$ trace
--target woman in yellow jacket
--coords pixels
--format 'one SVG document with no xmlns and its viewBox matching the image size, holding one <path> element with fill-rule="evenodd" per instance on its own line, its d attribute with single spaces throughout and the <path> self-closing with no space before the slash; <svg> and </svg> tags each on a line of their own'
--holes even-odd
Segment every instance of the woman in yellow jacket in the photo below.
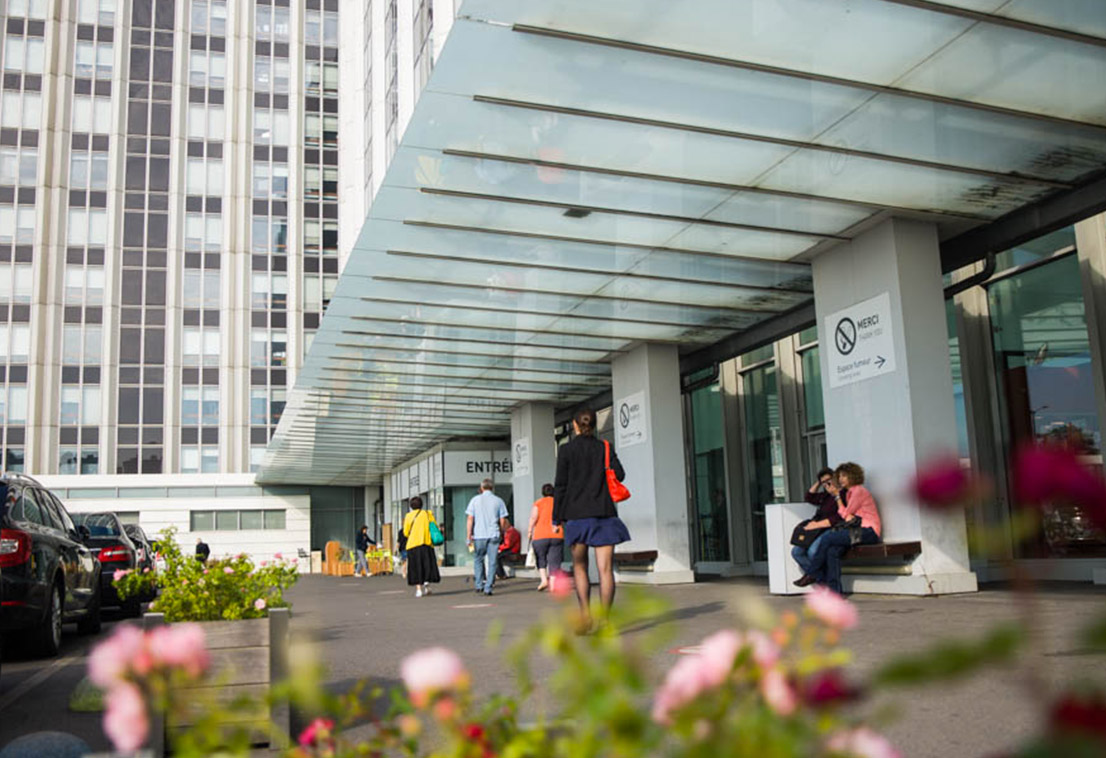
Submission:
<svg viewBox="0 0 1106 758">
<path fill-rule="evenodd" d="M 407 582 L 409 586 L 415 586 L 415 597 L 421 597 L 430 594 L 430 583 L 439 583 L 441 579 L 438 567 L 436 554 L 430 537 L 430 523 L 437 523 L 433 513 L 428 509 L 424 509 L 422 499 L 415 495 L 409 500 L 410 510 L 404 519 L 403 533 L 406 538 L 407 560 Z"/>
</svg>

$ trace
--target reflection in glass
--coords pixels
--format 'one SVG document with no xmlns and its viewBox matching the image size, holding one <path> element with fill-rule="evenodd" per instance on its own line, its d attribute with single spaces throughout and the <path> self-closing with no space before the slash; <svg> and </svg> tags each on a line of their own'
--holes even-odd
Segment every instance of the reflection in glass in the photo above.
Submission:
<svg viewBox="0 0 1106 758">
<path fill-rule="evenodd" d="M 1009 450 L 1026 443 L 1062 443 L 1081 451 L 1089 465 L 1101 466 L 1101 426 L 1097 413 L 1092 365 L 1077 256 L 1067 255 L 992 284 L 988 289 L 999 391 L 1004 400 Z M 1042 533 L 1018 547 L 1023 557 L 1106 555 L 1106 532 L 1090 525 L 1085 514 L 1076 507 L 1058 504 L 1045 510 Z"/>
<path fill-rule="evenodd" d="M 728 562 L 730 558 L 727 491 L 725 478 L 724 437 L 720 383 L 716 382 L 690 393 L 692 424 L 694 507 L 694 532 L 697 539 L 695 560 L 705 562 Z"/>
<path fill-rule="evenodd" d="M 784 501 L 785 496 L 782 443 L 777 379 L 775 365 L 767 365 L 742 374 L 745 418 L 746 447 L 748 456 L 749 492 L 754 546 L 753 557 L 755 561 L 767 561 L 765 504 Z"/>
</svg>

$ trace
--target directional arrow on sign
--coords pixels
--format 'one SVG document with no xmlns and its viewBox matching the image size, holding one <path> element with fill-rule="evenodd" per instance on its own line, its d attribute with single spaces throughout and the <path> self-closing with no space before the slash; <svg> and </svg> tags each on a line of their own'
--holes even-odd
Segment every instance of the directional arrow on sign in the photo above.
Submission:
<svg viewBox="0 0 1106 758">
<path fill-rule="evenodd" d="M 884 357 L 877 355 L 875 363 L 877 368 L 882 368 L 886 361 Z"/>
</svg>

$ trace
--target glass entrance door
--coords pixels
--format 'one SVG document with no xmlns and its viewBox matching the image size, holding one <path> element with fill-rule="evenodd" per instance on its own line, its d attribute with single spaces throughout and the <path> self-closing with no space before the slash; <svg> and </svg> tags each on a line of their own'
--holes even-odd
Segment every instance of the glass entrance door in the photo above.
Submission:
<svg viewBox="0 0 1106 758">
<path fill-rule="evenodd" d="M 1101 425 L 1097 414 L 1090 349 L 1077 256 L 1070 254 L 994 282 L 988 288 L 998 388 L 1003 401 L 1008 449 L 1013 450 L 1026 443 L 1061 443 L 1077 449 L 1088 465 L 1101 466 Z M 1042 531 L 1033 539 L 1017 547 L 1021 557 L 1071 557 L 1106 556 L 1106 531 L 1094 528 L 1084 514 L 1072 506 L 1060 504 L 1046 510 Z"/>
<path fill-rule="evenodd" d="M 720 383 L 715 383 L 690 391 L 692 451 L 692 476 L 693 494 L 692 503 L 693 563 L 728 563 L 730 559 L 729 505 L 726 489 L 723 418 Z"/>
</svg>

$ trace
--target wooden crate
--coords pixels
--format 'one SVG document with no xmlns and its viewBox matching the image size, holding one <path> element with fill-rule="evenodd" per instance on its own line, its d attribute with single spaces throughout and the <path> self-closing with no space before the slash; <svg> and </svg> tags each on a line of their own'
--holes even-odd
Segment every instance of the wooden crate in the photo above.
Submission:
<svg viewBox="0 0 1106 758">
<path fill-rule="evenodd" d="M 191 688 L 200 699 L 212 695 L 221 702 L 228 702 L 239 696 L 247 695 L 261 699 L 267 695 L 272 682 L 288 677 L 288 635 L 290 612 L 288 608 L 270 609 L 268 618 L 232 621 L 201 622 L 212 665 L 204 686 Z M 259 711 L 254 718 L 247 717 L 243 723 L 255 725 L 255 745 L 274 744 L 274 735 L 268 731 L 268 724 L 287 737 L 290 727 L 290 716 L 288 703 L 273 703 L 268 714 Z M 155 756 L 166 755 L 167 735 L 170 731 L 188 728 L 193 720 L 189 714 L 170 714 L 168 719 L 155 717 L 151 722 L 150 749 Z M 163 614 L 149 613 L 143 617 L 143 627 L 147 630 L 166 623 Z"/>
</svg>

